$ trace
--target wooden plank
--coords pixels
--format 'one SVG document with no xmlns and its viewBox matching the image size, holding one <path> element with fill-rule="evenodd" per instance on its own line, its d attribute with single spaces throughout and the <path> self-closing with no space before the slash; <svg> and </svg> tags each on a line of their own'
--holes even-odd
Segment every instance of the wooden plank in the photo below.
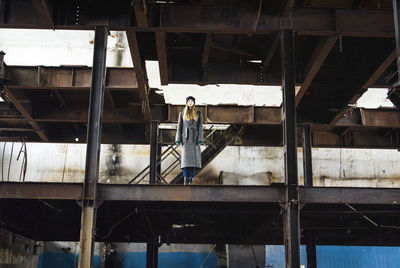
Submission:
<svg viewBox="0 0 400 268">
<path fill-rule="evenodd" d="M 159 68 L 161 85 L 167 85 L 168 83 L 168 74 L 167 57 L 166 40 L 165 36 L 165 32 L 157 32 L 155 33 L 156 37 L 157 55 L 158 56 Z"/>
<path fill-rule="evenodd" d="M 305 70 L 306 76 L 299 90 L 296 94 L 296 106 L 298 105 L 307 90 L 311 84 L 312 81 L 318 72 L 320 68 L 334 46 L 337 40 L 337 36 L 330 37 L 326 37 L 322 38 L 318 44 L 310 59 L 308 65 Z"/>
</svg>

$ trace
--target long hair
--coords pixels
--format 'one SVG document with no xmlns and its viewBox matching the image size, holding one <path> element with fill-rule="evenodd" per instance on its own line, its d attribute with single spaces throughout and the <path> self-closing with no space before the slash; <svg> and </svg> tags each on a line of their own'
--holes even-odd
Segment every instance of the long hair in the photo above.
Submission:
<svg viewBox="0 0 400 268">
<path fill-rule="evenodd" d="M 184 116 L 183 116 L 185 120 L 189 121 L 192 120 L 197 121 L 198 117 L 197 112 L 195 105 L 194 104 L 192 108 L 190 108 L 186 103 L 186 106 L 184 110 Z"/>
</svg>

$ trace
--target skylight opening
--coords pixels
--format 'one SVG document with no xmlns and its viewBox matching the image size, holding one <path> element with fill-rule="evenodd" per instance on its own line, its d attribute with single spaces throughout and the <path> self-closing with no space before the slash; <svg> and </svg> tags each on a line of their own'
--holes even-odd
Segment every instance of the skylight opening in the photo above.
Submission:
<svg viewBox="0 0 400 268">
<path fill-rule="evenodd" d="M 373 109 L 380 108 L 393 108 L 394 106 L 392 102 L 388 99 L 387 98 L 387 89 L 385 88 L 369 88 L 358 100 L 356 103 L 356 107 L 361 108 Z"/>
</svg>

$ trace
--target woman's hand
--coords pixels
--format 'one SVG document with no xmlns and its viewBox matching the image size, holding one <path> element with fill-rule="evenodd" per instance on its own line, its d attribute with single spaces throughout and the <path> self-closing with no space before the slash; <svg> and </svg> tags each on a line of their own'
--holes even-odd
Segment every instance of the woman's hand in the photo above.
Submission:
<svg viewBox="0 0 400 268">
<path fill-rule="evenodd" d="M 180 145 L 180 141 L 176 141 L 175 143 L 176 145 Z"/>
</svg>

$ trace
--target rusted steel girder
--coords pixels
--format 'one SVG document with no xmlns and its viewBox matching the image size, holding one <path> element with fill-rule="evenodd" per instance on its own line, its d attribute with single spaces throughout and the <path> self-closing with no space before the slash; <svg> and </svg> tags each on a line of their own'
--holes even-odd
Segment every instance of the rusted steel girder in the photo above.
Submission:
<svg viewBox="0 0 400 268">
<path fill-rule="evenodd" d="M 86 8 L 81 4 L 78 22 L 74 16 L 76 6 L 72 5 L 59 6 L 59 16 L 65 19 L 54 22 L 54 29 L 90 29 L 100 21 L 109 23 L 111 30 L 124 30 L 129 29 L 135 31 L 190 32 L 204 32 L 246 34 L 250 33 L 263 34 L 276 33 L 282 30 L 291 29 L 305 35 L 332 35 L 378 37 L 394 37 L 393 14 L 390 10 L 366 10 L 342 9 L 343 3 L 336 9 L 292 8 L 290 17 L 279 17 L 280 11 L 286 3 L 282 0 L 282 7 L 277 10 L 275 15 L 261 13 L 256 27 L 254 27 L 255 11 L 251 6 L 247 7 L 235 5 L 228 6 L 204 5 L 170 5 L 148 4 L 145 10 L 141 10 L 140 14 L 136 13 L 136 21 L 133 17 L 134 9 L 128 2 L 121 2 L 113 7 L 113 12 L 106 12 L 110 9 L 109 5 L 98 3 L 95 10 L 101 14 L 94 14 L 93 8 Z M 31 12 L 33 6 L 29 0 L 15 5 L 9 4 L 6 9 L 1 9 L 3 20 L 0 27 L 5 28 L 36 28 L 51 29 L 49 22 L 43 23 L 38 15 Z"/>
<path fill-rule="evenodd" d="M 85 91 L 89 91 L 91 84 L 92 67 L 72 66 L 51 67 L 39 66 L 13 66 L 7 65 L 4 70 L 6 78 L 10 81 L 6 85 L 11 89 L 15 88 L 28 90 L 33 89 L 49 89 Z M 134 68 L 108 67 L 106 72 L 105 89 L 108 90 L 112 90 L 129 91 L 138 89 Z"/>
<path fill-rule="evenodd" d="M 152 202 L 220 202 L 235 203 L 279 203 L 284 202 L 285 189 L 282 185 L 268 186 L 255 186 L 199 185 L 189 188 L 178 185 L 132 185 L 98 184 L 98 198 L 105 201 Z M 328 187 L 305 187 L 299 186 L 299 199 L 302 204 L 367 204 L 400 205 L 400 189 L 394 188 Z M 80 200 L 82 195 L 82 183 L 59 183 L 37 182 L 4 182 L 0 184 L 0 199 L 17 199 L 70 200 Z"/>
<path fill-rule="evenodd" d="M 282 77 L 283 99 L 283 134 L 285 173 L 285 198 L 283 218 L 283 226 L 285 250 L 285 266 L 288 268 L 300 268 L 300 214 L 299 201 L 297 165 L 297 154 L 296 113 L 295 90 L 295 72 L 293 31 L 287 30 L 281 31 L 281 57 Z"/>
<path fill-rule="evenodd" d="M 106 64 L 107 41 L 109 29 L 105 26 L 96 26 L 95 31 L 95 39 L 93 59 L 92 82 L 90 96 L 88 121 L 87 142 L 85 173 L 83 188 L 81 221 L 80 240 L 80 254 L 78 264 L 78 268 L 87 268 L 92 266 L 93 260 L 94 244 L 95 238 L 96 216 L 97 210 L 96 206 L 97 192 L 97 186 L 99 174 L 100 153 L 101 141 L 102 119 L 104 99 L 104 91 Z"/>
<path fill-rule="evenodd" d="M 325 204 L 343 203 L 356 204 L 385 204 L 400 205 L 400 189 L 394 188 L 366 188 L 332 187 L 300 187 L 299 192 L 299 196 L 301 203 L 306 204 L 318 204 L 316 203 Z"/>
</svg>

